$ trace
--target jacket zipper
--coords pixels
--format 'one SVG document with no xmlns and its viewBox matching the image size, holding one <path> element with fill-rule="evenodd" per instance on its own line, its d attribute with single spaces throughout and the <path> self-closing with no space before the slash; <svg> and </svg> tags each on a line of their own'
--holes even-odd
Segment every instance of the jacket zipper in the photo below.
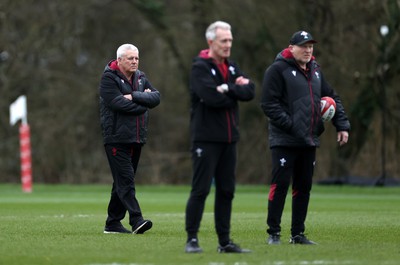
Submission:
<svg viewBox="0 0 400 265">
<path fill-rule="evenodd" d="M 315 144 L 313 140 L 313 135 L 312 131 L 313 133 L 314 119 L 314 111 L 315 113 L 314 106 L 314 99 L 312 91 L 311 79 L 308 79 L 309 90 L 311 99 L 311 105 L 312 109 L 311 118 L 310 135 L 310 138 L 313 144 Z"/>
<path fill-rule="evenodd" d="M 311 74 L 311 76 L 309 78 L 307 77 L 309 89 L 312 105 L 311 121 L 310 134 L 310 138 L 313 144 L 315 144 L 314 142 L 313 135 L 313 131 L 315 120 L 314 122 L 315 112 L 315 104 L 312 89 L 311 81 L 312 77 L 315 73 L 317 70 L 317 68 L 315 68 Z"/>
<path fill-rule="evenodd" d="M 136 142 L 139 143 L 140 143 L 140 122 L 139 117 L 136 117 Z M 135 73 L 132 80 L 132 91 L 138 91 L 139 85 L 139 76 L 135 83 L 136 74 L 137 73 Z"/>
<path fill-rule="evenodd" d="M 140 135 L 140 126 L 139 117 L 137 117 L 136 120 L 137 133 L 136 138 L 137 136 L 137 143 L 140 143 L 140 137 L 139 139 Z"/>
<path fill-rule="evenodd" d="M 226 110 L 227 127 L 228 133 L 228 142 L 231 143 L 232 139 L 232 133 L 231 126 L 230 115 L 228 110 Z"/>
</svg>

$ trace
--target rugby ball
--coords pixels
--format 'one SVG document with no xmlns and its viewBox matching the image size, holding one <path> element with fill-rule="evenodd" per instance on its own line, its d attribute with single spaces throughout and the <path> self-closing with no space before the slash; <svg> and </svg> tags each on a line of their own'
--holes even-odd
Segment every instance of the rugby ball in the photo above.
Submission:
<svg viewBox="0 0 400 265">
<path fill-rule="evenodd" d="M 322 97 L 321 100 L 321 117 L 323 122 L 329 121 L 334 117 L 336 109 L 336 103 L 333 98 L 329 97 Z"/>
</svg>

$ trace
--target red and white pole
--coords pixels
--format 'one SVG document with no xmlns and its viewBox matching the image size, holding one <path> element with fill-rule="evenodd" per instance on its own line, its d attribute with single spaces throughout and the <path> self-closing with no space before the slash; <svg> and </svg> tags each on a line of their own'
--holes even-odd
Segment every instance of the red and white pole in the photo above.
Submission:
<svg viewBox="0 0 400 265">
<path fill-rule="evenodd" d="M 32 178 L 31 155 L 30 128 L 27 121 L 27 111 L 26 96 L 21 94 L 10 106 L 10 125 L 12 126 L 20 120 L 22 121 L 19 128 L 20 144 L 20 150 L 21 170 L 21 174 L 22 190 L 25 192 L 32 192 Z"/>
<path fill-rule="evenodd" d="M 21 171 L 21 178 L 22 188 L 23 192 L 32 192 L 32 176 L 31 157 L 31 153 L 30 132 L 30 128 L 28 124 L 26 123 L 21 123 L 19 128 L 20 142 L 20 149 Z"/>
</svg>

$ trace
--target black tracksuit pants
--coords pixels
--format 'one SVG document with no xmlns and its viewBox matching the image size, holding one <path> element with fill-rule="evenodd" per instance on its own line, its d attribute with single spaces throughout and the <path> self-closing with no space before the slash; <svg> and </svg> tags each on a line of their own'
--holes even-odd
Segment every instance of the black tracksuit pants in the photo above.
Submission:
<svg viewBox="0 0 400 265">
<path fill-rule="evenodd" d="M 314 170 L 316 153 L 316 147 L 310 147 L 299 148 L 295 147 L 277 147 L 271 149 L 272 155 L 272 180 L 269 194 L 267 223 L 268 227 L 267 231 L 269 234 L 280 233 L 281 229 L 280 225 L 286 197 L 290 182 L 292 177 L 292 215 L 291 232 L 292 236 L 305 232 L 305 222 L 309 203 L 310 193 L 312 186 L 312 178 Z"/>
<path fill-rule="evenodd" d="M 141 211 L 138 200 L 136 199 L 135 180 L 135 174 L 137 170 L 138 164 L 140 158 L 142 145 L 140 144 L 106 144 L 105 149 L 113 178 L 113 184 L 111 194 L 111 196 L 108 207 L 108 216 L 106 222 L 106 226 L 111 226 L 119 225 L 121 220 L 125 217 L 127 211 L 129 215 L 129 223 L 132 227 L 139 221 L 143 220 Z"/>
<path fill-rule="evenodd" d="M 210 191 L 213 179 L 215 182 L 215 198 L 214 211 L 215 227 L 220 245 L 225 245 L 229 242 L 230 236 L 230 222 L 231 218 L 232 202 L 234 195 L 235 185 L 236 149 L 236 143 L 222 143 L 200 142 L 194 142 L 192 148 L 193 175 L 191 192 L 186 207 L 186 231 L 189 238 L 197 237 L 205 205 L 206 199 Z"/>
</svg>

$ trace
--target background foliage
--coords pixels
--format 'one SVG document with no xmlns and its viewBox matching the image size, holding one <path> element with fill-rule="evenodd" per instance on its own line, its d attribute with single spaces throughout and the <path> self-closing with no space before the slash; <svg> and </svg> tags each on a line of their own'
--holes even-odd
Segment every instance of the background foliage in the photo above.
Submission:
<svg viewBox="0 0 400 265">
<path fill-rule="evenodd" d="M 18 182 L 20 173 L 18 127 L 9 125 L 9 105 L 21 94 L 27 95 L 33 164 L 33 176 L 36 182 L 65 183 L 109 182 L 111 178 L 103 149 L 98 114 L 98 86 L 101 74 L 107 62 L 114 58 L 117 47 L 124 43 L 133 43 L 139 47 L 141 56 L 141 68 L 162 95 L 162 104 L 151 112 L 149 143 L 145 146 L 139 170 L 139 183 L 189 183 L 191 174 L 188 127 L 189 117 L 188 79 L 192 58 L 207 45 L 204 38 L 205 28 L 214 20 L 225 20 L 233 25 L 234 43 L 232 57 L 257 84 L 257 96 L 255 100 L 241 105 L 241 125 L 242 139 L 239 146 L 238 181 L 242 183 L 267 183 L 270 171 L 265 118 L 259 106 L 263 73 L 279 51 L 286 47 L 292 33 L 301 29 L 310 31 L 319 42 L 315 48 L 315 54 L 327 78 L 341 96 L 352 125 L 350 143 L 344 148 L 337 148 L 334 127 L 328 124 L 318 154 L 318 162 L 315 179 L 345 179 L 350 176 L 377 177 L 384 174 L 398 179 L 400 171 L 398 163 L 400 135 L 397 129 L 400 123 L 399 90 L 396 86 L 399 80 L 400 54 L 399 36 L 400 4 L 395 0 L 344 1 L 320 0 L 277 1 L 269 0 L 237 0 L 225 1 L 207 0 L 189 1 L 167 0 L 113 0 L 64 1 L 2 0 L 0 4 L 0 124 L 0 182 Z M 378 32 L 382 24 L 389 25 L 389 34 L 383 38 Z M 383 169 L 382 157 L 386 163 Z"/>
</svg>

